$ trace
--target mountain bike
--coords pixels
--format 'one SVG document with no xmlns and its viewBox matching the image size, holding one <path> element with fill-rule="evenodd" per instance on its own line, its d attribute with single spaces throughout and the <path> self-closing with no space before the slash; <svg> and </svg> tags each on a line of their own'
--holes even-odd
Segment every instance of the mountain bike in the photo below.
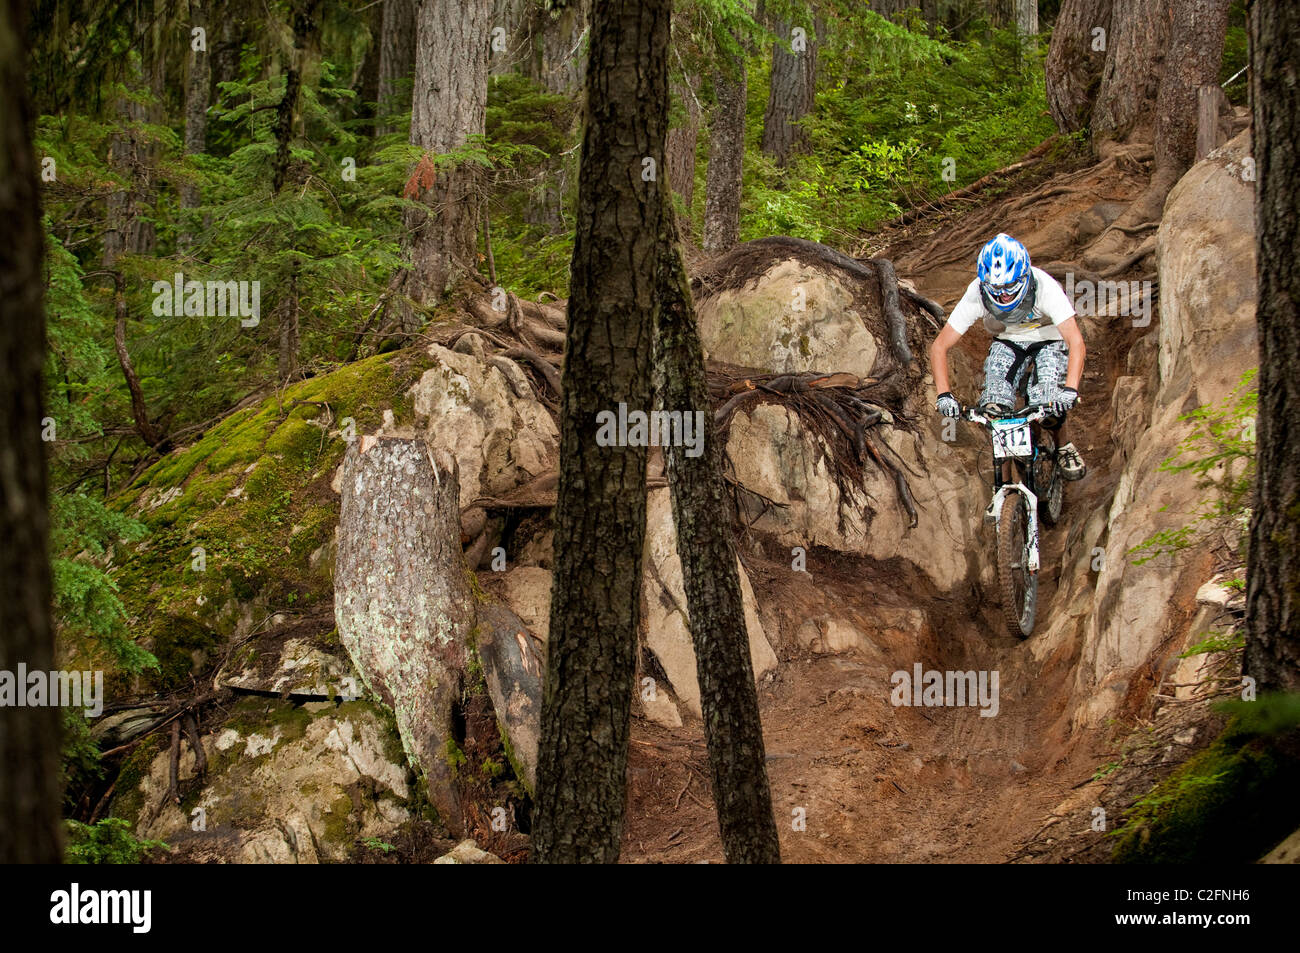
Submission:
<svg viewBox="0 0 1300 953">
<path fill-rule="evenodd" d="M 1038 574 L 1040 566 L 1039 521 L 1051 528 L 1059 521 L 1064 505 L 1064 481 L 1058 469 L 1056 442 L 1051 432 L 1038 424 L 1052 415 L 1049 405 L 1033 404 L 1005 414 L 986 413 L 971 406 L 962 413 L 966 419 L 986 427 L 990 434 L 993 455 L 994 493 L 984 518 L 996 526 L 997 567 L 1003 614 L 1010 633 L 1019 638 L 1027 638 L 1033 630 L 1037 605 Z"/>
</svg>

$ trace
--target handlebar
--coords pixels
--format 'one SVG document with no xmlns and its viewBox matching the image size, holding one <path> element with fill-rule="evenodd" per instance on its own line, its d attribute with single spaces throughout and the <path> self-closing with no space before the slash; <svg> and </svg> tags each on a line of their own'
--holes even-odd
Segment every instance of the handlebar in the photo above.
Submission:
<svg viewBox="0 0 1300 953">
<path fill-rule="evenodd" d="M 1046 404 L 1033 404 L 997 417 L 991 417 L 982 413 L 975 407 L 963 408 L 961 416 L 969 421 L 987 426 L 993 419 L 1025 418 L 1026 422 L 1033 422 L 1041 420 L 1051 415 L 1051 406 Z"/>
</svg>

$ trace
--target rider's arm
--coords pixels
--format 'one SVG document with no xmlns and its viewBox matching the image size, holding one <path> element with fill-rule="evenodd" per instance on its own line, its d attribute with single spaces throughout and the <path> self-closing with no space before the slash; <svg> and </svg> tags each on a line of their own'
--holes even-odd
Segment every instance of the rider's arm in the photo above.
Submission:
<svg viewBox="0 0 1300 953">
<path fill-rule="evenodd" d="M 950 391 L 947 352 L 961 339 L 961 334 L 949 324 L 945 324 L 936 338 L 932 343 L 929 352 L 931 369 L 934 379 L 937 394 L 942 394 Z"/>
<path fill-rule="evenodd" d="M 1055 326 L 1069 347 L 1067 372 L 1065 386 L 1072 388 L 1077 392 L 1080 386 L 1086 352 L 1086 348 L 1076 320 L 1072 317 Z M 938 381 L 938 371 L 934 373 Z"/>
</svg>

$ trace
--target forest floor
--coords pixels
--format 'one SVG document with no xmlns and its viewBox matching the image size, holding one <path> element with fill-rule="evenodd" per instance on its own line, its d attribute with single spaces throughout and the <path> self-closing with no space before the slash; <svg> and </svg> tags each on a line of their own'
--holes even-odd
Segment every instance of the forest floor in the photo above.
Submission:
<svg viewBox="0 0 1300 953">
<path fill-rule="evenodd" d="M 1014 859 L 1044 826 L 1044 819 L 1107 762 L 1108 741 L 1098 736 L 1070 737 L 1061 724 L 1070 701 L 1078 647 L 1035 659 L 1031 644 L 1006 635 L 996 607 L 934 593 L 915 569 L 859 563 L 840 554 L 809 552 L 809 574 L 791 573 L 788 561 L 747 553 L 744 557 L 768 625 L 779 617 L 779 669 L 759 688 L 769 773 L 783 859 L 790 862 L 1006 862 Z M 925 294 L 950 310 L 972 278 L 976 250 L 993 233 L 1009 232 L 1060 261 L 1074 258 L 1070 237 L 1077 214 L 1101 201 L 1131 202 L 1147 183 L 1142 162 L 1097 164 L 1040 162 L 971 204 L 931 214 L 870 239 L 871 254 L 884 254 Z M 707 756 L 699 721 L 670 731 L 637 717 L 629 762 L 629 802 L 623 852 L 625 862 L 721 862 L 723 857 L 709 790 Z M 1068 487 L 1063 522 L 1045 533 L 1044 569 L 1039 590 L 1039 628 L 1053 613 L 1057 567 L 1070 529 L 1110 497 L 1120 473 L 1110 471 L 1110 394 L 1136 333 L 1099 326 L 1089 336 L 1089 359 L 1082 390 L 1087 397 L 1071 415 L 1068 434 L 1090 464 L 1089 477 Z M 971 708 L 891 706 L 889 673 L 919 660 L 932 669 L 1001 671 L 1001 705 L 997 717 L 979 718 Z M 868 632 L 879 605 L 903 602 L 925 614 L 922 639 L 882 636 L 879 652 L 818 655 L 798 646 L 793 629 L 827 607 L 862 618 Z M 975 368 L 981 365 L 988 336 L 973 333 L 960 345 Z"/>
</svg>

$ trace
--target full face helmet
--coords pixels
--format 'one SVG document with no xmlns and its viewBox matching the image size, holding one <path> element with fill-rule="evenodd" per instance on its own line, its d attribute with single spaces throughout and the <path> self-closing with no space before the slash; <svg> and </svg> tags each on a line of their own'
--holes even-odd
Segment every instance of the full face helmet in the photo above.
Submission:
<svg viewBox="0 0 1300 953">
<path fill-rule="evenodd" d="M 1010 316 L 1019 310 L 1026 299 L 1032 280 L 1031 266 L 1029 253 L 1022 243 L 1006 234 L 999 234 L 982 248 L 978 258 L 978 277 L 984 302 L 992 313 Z"/>
</svg>

